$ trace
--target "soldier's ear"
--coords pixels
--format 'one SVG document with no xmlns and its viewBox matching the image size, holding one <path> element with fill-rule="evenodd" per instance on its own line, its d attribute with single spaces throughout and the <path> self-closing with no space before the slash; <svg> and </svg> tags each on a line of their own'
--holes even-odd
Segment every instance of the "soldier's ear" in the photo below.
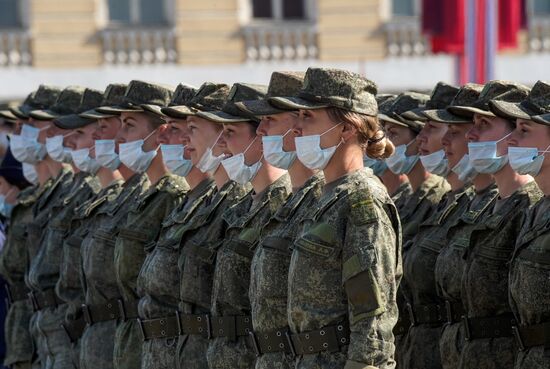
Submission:
<svg viewBox="0 0 550 369">
<path fill-rule="evenodd" d="M 352 137 L 357 136 L 358 132 L 358 131 L 356 126 L 352 124 L 347 122 L 343 122 L 342 126 L 342 137 L 345 142 L 349 141 Z"/>
</svg>

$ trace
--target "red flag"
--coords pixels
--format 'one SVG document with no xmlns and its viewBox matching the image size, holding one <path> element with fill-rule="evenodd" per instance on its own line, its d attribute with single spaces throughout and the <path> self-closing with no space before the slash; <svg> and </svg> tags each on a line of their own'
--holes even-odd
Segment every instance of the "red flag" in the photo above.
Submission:
<svg viewBox="0 0 550 369">
<path fill-rule="evenodd" d="M 447 53 L 459 54 L 463 52 L 464 40 L 464 18 L 464 8 L 465 10 L 464 0 L 454 0 L 446 2 L 438 1 L 440 4 L 444 3 L 441 10 L 440 19 L 442 22 L 442 28 L 440 33 L 431 33 L 432 49 L 434 53 L 442 52 Z"/>
<path fill-rule="evenodd" d="M 518 43 L 518 33 L 522 26 L 524 10 L 523 8 L 525 5 L 523 0 L 499 0 L 498 33 L 498 45 L 500 50 L 514 48 L 516 48 Z"/>
</svg>

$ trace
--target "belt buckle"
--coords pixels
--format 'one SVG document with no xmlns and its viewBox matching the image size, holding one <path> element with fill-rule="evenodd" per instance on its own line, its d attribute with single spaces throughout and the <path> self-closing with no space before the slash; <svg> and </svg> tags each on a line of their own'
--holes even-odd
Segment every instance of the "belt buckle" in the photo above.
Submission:
<svg viewBox="0 0 550 369">
<path fill-rule="evenodd" d="M 465 340 L 468 341 L 471 339 L 471 333 L 469 321 L 468 317 L 465 315 L 461 317 L 465 332 Z"/>
<path fill-rule="evenodd" d="M 524 344 L 523 340 L 519 331 L 519 328 L 515 325 L 512 326 L 512 331 L 515 338 L 521 351 L 525 351 L 526 348 Z"/>
<path fill-rule="evenodd" d="M 118 299 L 117 301 L 119 313 L 119 315 L 122 321 L 125 322 L 127 319 L 127 317 L 125 309 L 124 302 L 122 299 Z"/>
<path fill-rule="evenodd" d="M 92 317 L 88 306 L 89 305 L 83 304 L 82 303 L 81 307 L 85 321 L 90 327 L 93 323 Z"/>
<path fill-rule="evenodd" d="M 407 309 L 411 324 L 411 326 L 415 326 L 416 325 L 416 321 L 414 311 L 412 305 L 409 303 L 406 304 Z"/>
<path fill-rule="evenodd" d="M 144 326 L 142 321 L 141 318 L 138 318 L 136 319 L 140 328 L 140 330 L 142 337 L 142 339 L 145 343 L 146 339 L 146 336 Z"/>
<path fill-rule="evenodd" d="M 253 349 L 257 358 L 261 356 L 261 353 L 258 341 L 256 335 L 253 331 L 249 331 L 249 336 L 252 342 Z"/>
<path fill-rule="evenodd" d="M 285 336 L 288 346 L 290 350 L 291 357 L 293 358 L 297 357 L 296 349 L 295 348 L 292 339 L 292 337 L 289 331 L 285 331 Z"/>
</svg>

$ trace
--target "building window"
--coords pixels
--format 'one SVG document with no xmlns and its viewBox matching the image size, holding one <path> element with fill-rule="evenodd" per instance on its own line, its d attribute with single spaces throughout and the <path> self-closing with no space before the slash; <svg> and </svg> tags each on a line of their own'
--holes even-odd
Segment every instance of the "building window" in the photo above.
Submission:
<svg viewBox="0 0 550 369">
<path fill-rule="evenodd" d="M 308 18 L 306 8 L 306 0 L 251 0 L 252 12 L 253 18 L 260 19 L 291 20 L 302 20 Z"/>
<path fill-rule="evenodd" d="M 396 16 L 413 16 L 418 14 L 419 6 L 419 0 L 392 0 L 392 14 Z"/>
<path fill-rule="evenodd" d="M 18 28 L 22 26 L 21 19 L 21 13 L 20 4 L 19 0 L 0 0 L 0 28 Z"/>
<path fill-rule="evenodd" d="M 151 26 L 160 25 L 164 25 L 168 23 L 167 10 L 167 0 L 108 0 L 108 7 L 109 23 L 116 25 L 147 25 Z"/>
</svg>

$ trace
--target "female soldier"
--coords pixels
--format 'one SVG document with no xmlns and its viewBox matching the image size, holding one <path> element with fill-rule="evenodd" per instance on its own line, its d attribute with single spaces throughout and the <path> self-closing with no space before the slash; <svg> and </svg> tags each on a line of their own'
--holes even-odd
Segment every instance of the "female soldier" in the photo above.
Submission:
<svg viewBox="0 0 550 369">
<path fill-rule="evenodd" d="M 545 115 L 528 119 L 518 119 L 516 129 L 509 139 L 509 157 L 512 168 L 519 173 L 533 176 L 544 196 L 525 216 L 512 258 L 509 281 L 510 304 L 515 315 L 517 324 L 514 328 L 517 346 L 520 350 L 514 365 L 514 369 L 541 369 L 550 367 L 550 348 L 548 344 L 548 333 L 550 329 L 550 224 L 549 220 L 550 210 L 550 160 L 548 159 L 550 147 L 550 115 Z"/>
<path fill-rule="evenodd" d="M 289 344 L 291 352 L 297 356 L 296 368 L 395 368 L 392 328 L 397 320 L 396 292 L 401 273 L 400 256 L 400 228 L 396 210 L 383 185 L 368 171 L 363 169 L 363 156 L 365 149 L 371 158 L 387 158 L 393 151 L 393 146 L 387 140 L 377 119 L 376 88 L 374 83 L 354 73 L 333 69 L 309 68 L 306 74 L 304 87 L 296 98 L 273 98 L 269 100 L 279 106 L 300 110 L 302 120 L 298 126 L 302 136 L 295 138 L 298 159 L 309 169 L 322 170 L 326 181 L 321 198 L 302 219 L 302 230 L 294 244 L 289 270 L 288 315 L 290 329 Z"/>
</svg>

